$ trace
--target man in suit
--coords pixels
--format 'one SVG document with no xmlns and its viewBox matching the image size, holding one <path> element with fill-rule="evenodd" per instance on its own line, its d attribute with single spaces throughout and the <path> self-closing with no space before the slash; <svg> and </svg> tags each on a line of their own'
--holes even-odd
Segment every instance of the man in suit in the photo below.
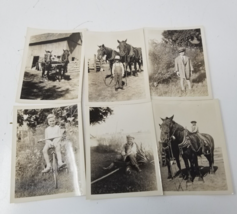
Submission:
<svg viewBox="0 0 237 214">
<path fill-rule="evenodd" d="M 180 78 L 180 82 L 182 91 L 186 90 L 184 88 L 183 80 L 185 79 L 187 82 L 189 89 L 191 89 L 191 84 L 190 80 L 192 75 L 193 69 L 192 63 L 190 58 L 185 55 L 185 48 L 180 48 L 178 49 L 179 55 L 175 60 L 175 71 Z"/>
</svg>

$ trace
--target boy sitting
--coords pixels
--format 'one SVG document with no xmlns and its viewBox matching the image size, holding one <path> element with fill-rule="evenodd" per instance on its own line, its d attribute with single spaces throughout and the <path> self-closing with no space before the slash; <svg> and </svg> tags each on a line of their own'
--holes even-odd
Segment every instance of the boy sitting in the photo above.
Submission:
<svg viewBox="0 0 237 214">
<path fill-rule="evenodd" d="M 57 125 L 55 125 L 56 121 L 55 115 L 51 114 L 49 114 L 47 118 L 49 126 L 45 129 L 45 145 L 43 149 L 43 153 L 46 164 L 46 168 L 41 172 L 44 173 L 48 172 L 51 168 L 51 164 L 49 158 L 48 152 L 49 148 L 53 147 L 54 145 L 57 156 L 58 164 L 58 168 L 64 167 L 66 164 L 62 162 L 61 149 L 60 147 L 61 135 L 60 127 Z"/>
</svg>

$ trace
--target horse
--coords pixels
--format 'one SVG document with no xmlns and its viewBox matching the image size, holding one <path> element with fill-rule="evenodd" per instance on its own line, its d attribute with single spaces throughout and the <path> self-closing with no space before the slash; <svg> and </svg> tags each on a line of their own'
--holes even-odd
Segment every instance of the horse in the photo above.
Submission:
<svg viewBox="0 0 237 214">
<path fill-rule="evenodd" d="M 49 72 L 51 71 L 52 67 L 51 65 L 52 61 L 51 56 L 52 58 L 52 51 L 49 51 L 45 50 L 46 53 L 45 53 L 43 61 L 41 64 L 42 70 L 42 78 L 45 79 L 47 78 L 45 77 L 49 78 Z M 47 74 L 46 72 L 47 70 Z"/>
<path fill-rule="evenodd" d="M 126 69 L 127 71 L 127 66 L 128 64 L 131 73 L 135 76 L 137 76 L 137 62 L 139 66 L 139 72 L 141 72 L 142 58 L 142 49 L 140 48 L 136 48 L 129 44 L 127 44 L 127 38 L 125 41 L 121 41 L 117 40 L 119 44 L 118 47 L 120 56 L 121 56 L 123 61 L 125 62 Z M 132 68 L 131 67 L 133 63 L 134 65 L 135 72 L 132 72 Z"/>
<path fill-rule="evenodd" d="M 195 174 L 199 176 L 198 180 L 203 182 L 203 176 L 199 169 L 197 156 L 201 156 L 203 154 L 207 159 L 209 163 L 209 173 L 213 174 L 215 173 L 214 166 L 214 140 L 211 135 L 207 134 L 195 133 L 191 133 L 181 125 L 177 123 L 173 120 L 174 116 L 173 117 L 162 119 L 162 124 L 160 124 L 161 134 L 160 139 L 162 144 L 168 144 L 170 147 L 172 153 L 173 151 L 173 156 L 177 155 L 177 153 L 181 154 L 184 161 L 187 172 L 186 178 L 188 183 L 193 181 L 192 173 L 194 176 Z M 207 145 L 205 147 L 203 140 L 198 136 L 201 135 L 206 141 Z M 168 166 L 168 172 L 169 176 L 173 176 L 172 175 Z M 170 158 L 169 156 L 166 163 L 170 164 Z M 190 165 L 192 167 L 189 167 L 189 163 Z"/>
<path fill-rule="evenodd" d="M 61 68 L 61 73 L 60 71 L 61 79 L 64 79 L 65 73 L 69 72 L 68 71 L 69 56 L 70 54 L 69 50 L 64 50 L 63 48 L 63 53 L 61 57 L 61 61 L 63 64 Z"/>
<path fill-rule="evenodd" d="M 97 51 L 97 60 L 102 61 L 103 57 L 106 56 L 105 60 L 109 61 L 109 65 L 111 73 L 112 76 L 112 68 L 115 56 L 120 54 L 117 51 L 107 47 L 103 44 L 99 46 L 98 45 L 99 49 Z"/>
</svg>

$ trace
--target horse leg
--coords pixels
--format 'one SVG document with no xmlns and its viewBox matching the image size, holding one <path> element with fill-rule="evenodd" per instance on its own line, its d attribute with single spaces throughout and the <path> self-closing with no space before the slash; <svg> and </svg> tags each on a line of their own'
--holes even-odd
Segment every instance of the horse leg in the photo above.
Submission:
<svg viewBox="0 0 237 214">
<path fill-rule="evenodd" d="M 187 183 L 190 183 L 191 181 L 191 176 L 189 164 L 188 160 L 184 155 L 183 158 L 185 165 L 187 173 L 184 178 L 186 181 L 187 179 Z"/>
<path fill-rule="evenodd" d="M 195 175 L 198 175 L 199 176 L 198 181 L 204 181 L 203 178 L 203 176 L 199 168 L 197 155 L 193 153 L 192 157 L 193 163 L 194 166 L 193 166 L 195 170 Z"/>
<path fill-rule="evenodd" d="M 214 166 L 214 156 L 212 151 L 211 154 L 205 155 L 205 156 L 207 159 L 209 163 L 210 171 L 209 172 L 210 174 L 214 174 L 215 172 L 213 164 Z"/>
<path fill-rule="evenodd" d="M 138 63 L 139 68 L 139 72 L 141 72 L 141 67 L 140 58 L 137 63 Z"/>
<path fill-rule="evenodd" d="M 176 163 L 178 167 L 178 172 L 177 170 L 176 175 L 179 175 L 181 171 L 181 167 L 179 158 L 179 154 L 174 154 L 174 156 Z"/>
<path fill-rule="evenodd" d="M 135 74 L 135 76 L 138 76 L 137 69 L 137 62 L 135 60 L 134 64 Z"/>
<path fill-rule="evenodd" d="M 132 75 L 134 76 L 134 73 L 132 69 L 132 66 L 131 62 L 128 64 L 131 74 Z"/>
<path fill-rule="evenodd" d="M 112 61 L 113 60 L 109 61 L 109 65 L 111 74 L 112 77 L 112 68 L 113 64 Z"/>
<path fill-rule="evenodd" d="M 172 174 L 171 169 L 170 159 L 168 158 L 166 158 L 168 171 L 168 177 L 167 178 L 168 180 L 173 178 Z"/>
</svg>

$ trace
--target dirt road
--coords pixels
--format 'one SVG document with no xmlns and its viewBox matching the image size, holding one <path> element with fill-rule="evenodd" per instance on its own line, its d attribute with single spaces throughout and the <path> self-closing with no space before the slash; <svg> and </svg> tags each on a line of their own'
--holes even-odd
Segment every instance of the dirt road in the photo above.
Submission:
<svg viewBox="0 0 237 214">
<path fill-rule="evenodd" d="M 92 102 L 101 102 L 108 101 L 106 102 L 123 101 L 134 100 L 145 99 L 145 83 L 144 72 L 140 72 L 137 77 L 133 76 L 128 76 L 127 79 L 127 86 L 125 84 L 124 88 L 126 90 L 121 90 L 115 91 L 115 87 L 110 87 L 106 86 L 103 80 L 103 79 L 106 75 L 110 74 L 109 67 L 108 65 L 103 65 L 103 67 L 104 71 L 95 72 L 93 69 L 90 73 L 88 73 L 89 95 L 89 101 Z M 126 80 L 125 78 L 124 78 L 123 79 L 124 84 Z"/>
</svg>

